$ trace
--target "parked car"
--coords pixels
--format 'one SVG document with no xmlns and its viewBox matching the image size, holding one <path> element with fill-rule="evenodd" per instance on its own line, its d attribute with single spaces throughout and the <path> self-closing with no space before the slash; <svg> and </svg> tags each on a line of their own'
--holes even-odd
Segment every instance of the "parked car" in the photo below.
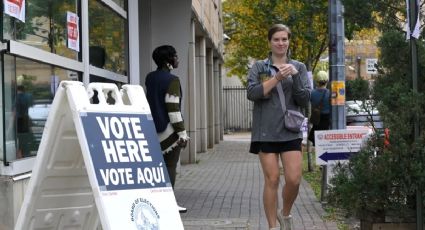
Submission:
<svg viewBox="0 0 425 230">
<path fill-rule="evenodd" d="M 28 110 L 28 114 L 31 120 L 31 129 L 35 139 L 36 143 L 39 143 L 41 139 L 44 128 L 51 106 L 51 100 L 36 100 L 33 105 Z"/>
<path fill-rule="evenodd" d="M 349 126 L 369 126 L 369 127 L 373 126 L 378 129 L 383 129 L 383 123 L 379 114 L 379 112 L 372 100 L 361 101 L 359 100 L 354 100 L 352 101 L 346 101 L 346 125 Z"/>
<path fill-rule="evenodd" d="M 47 120 L 47 117 L 50 110 L 51 104 L 52 103 L 36 103 L 28 109 L 28 114 L 33 121 L 36 120 L 43 120 L 43 121 Z"/>
</svg>

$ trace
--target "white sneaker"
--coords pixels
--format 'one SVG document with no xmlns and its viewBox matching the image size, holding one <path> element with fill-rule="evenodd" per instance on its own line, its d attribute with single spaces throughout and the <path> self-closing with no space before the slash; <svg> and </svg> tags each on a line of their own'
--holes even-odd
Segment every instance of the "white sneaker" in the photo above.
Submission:
<svg viewBox="0 0 425 230">
<path fill-rule="evenodd" d="M 184 207 L 180 207 L 182 206 L 177 205 L 179 213 L 186 213 L 187 211 L 188 210 Z"/>
<path fill-rule="evenodd" d="M 290 230 L 294 229 L 293 226 L 292 215 L 284 216 L 283 217 L 282 210 L 278 210 L 277 217 L 278 221 L 280 224 L 280 230 Z"/>
</svg>

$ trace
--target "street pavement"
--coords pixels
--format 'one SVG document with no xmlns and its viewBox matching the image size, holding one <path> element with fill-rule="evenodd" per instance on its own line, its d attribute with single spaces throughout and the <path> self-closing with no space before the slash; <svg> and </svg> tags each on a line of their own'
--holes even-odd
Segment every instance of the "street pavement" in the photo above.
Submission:
<svg viewBox="0 0 425 230">
<path fill-rule="evenodd" d="M 175 188 L 175 195 L 179 204 L 187 208 L 188 212 L 181 215 L 185 230 L 211 230 L 215 229 L 232 230 L 248 229 L 253 230 L 268 229 L 267 221 L 263 210 L 262 191 L 264 182 L 261 168 L 257 155 L 248 153 L 250 133 L 242 134 L 225 135 L 224 140 L 205 153 L 201 153 L 196 156 L 198 160 L 196 164 L 181 165 L 178 170 Z M 328 222 L 323 219 L 325 213 L 320 203 L 316 198 L 310 186 L 306 181 L 302 180 L 298 197 L 292 210 L 294 220 L 295 230 L 304 230 L 321 229 L 338 230 L 335 222 Z M 284 184 L 283 177 L 280 187 Z"/>
</svg>

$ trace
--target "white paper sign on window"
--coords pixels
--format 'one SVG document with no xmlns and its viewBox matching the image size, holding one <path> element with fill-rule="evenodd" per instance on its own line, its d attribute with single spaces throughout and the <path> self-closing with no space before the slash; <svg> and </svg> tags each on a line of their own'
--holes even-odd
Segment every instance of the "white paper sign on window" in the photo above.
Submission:
<svg viewBox="0 0 425 230">
<path fill-rule="evenodd" d="M 67 35 L 68 39 L 67 40 L 68 48 L 72 49 L 78 52 L 79 52 L 80 45 L 79 44 L 79 18 L 76 14 L 71 12 L 67 12 Z"/>
<path fill-rule="evenodd" d="M 25 22 L 25 0 L 3 0 L 4 6 L 4 13 L 11 16 L 16 18 L 23 22 Z"/>
</svg>

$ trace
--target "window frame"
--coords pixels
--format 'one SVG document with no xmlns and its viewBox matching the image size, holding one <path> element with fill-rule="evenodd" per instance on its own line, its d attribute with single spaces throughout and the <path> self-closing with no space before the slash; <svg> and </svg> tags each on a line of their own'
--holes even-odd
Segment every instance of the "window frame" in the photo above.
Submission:
<svg viewBox="0 0 425 230">
<path fill-rule="evenodd" d="M 117 13 L 126 20 L 127 20 L 127 12 L 123 8 L 113 1 L 111 0 L 101 0 L 101 2 L 102 2 L 110 8 Z"/>
<path fill-rule="evenodd" d="M 126 0 L 127 11 L 112 0 L 97 0 L 104 4 L 115 12 L 125 20 L 125 26 L 127 49 L 126 53 L 127 65 L 127 75 L 120 74 L 107 70 L 89 65 L 89 35 L 88 0 L 76 0 L 79 8 L 80 26 L 80 45 L 79 60 L 72 59 L 37 48 L 15 40 L 3 40 L 0 44 L 0 50 L 6 51 L 1 53 L 2 57 L 6 54 L 62 68 L 81 73 L 83 84 L 88 86 L 90 75 L 94 75 L 126 84 L 139 84 L 138 74 L 139 70 L 139 43 L 138 2 L 130 0 Z M 36 156 L 14 160 L 2 159 L 3 163 L 0 163 L 0 175 L 7 175 L 12 176 L 32 171 Z M 130 36 L 129 31 L 130 25 L 133 29 L 131 31 L 136 32 L 137 36 Z M 2 11 L 0 22 L 3 22 L 4 13 Z M 3 148 L 6 142 L 3 137 Z M 5 149 L 2 156 L 6 157 Z M 5 110 L 1 111 L 5 117 Z M 0 34 L 3 38 L 3 29 Z M 4 67 L 1 72 L 4 76 Z M 0 87 L 5 88 L 4 84 Z M 2 130 L 3 134 L 6 131 Z M 5 123 L 3 118 L 3 124 Z"/>
</svg>

